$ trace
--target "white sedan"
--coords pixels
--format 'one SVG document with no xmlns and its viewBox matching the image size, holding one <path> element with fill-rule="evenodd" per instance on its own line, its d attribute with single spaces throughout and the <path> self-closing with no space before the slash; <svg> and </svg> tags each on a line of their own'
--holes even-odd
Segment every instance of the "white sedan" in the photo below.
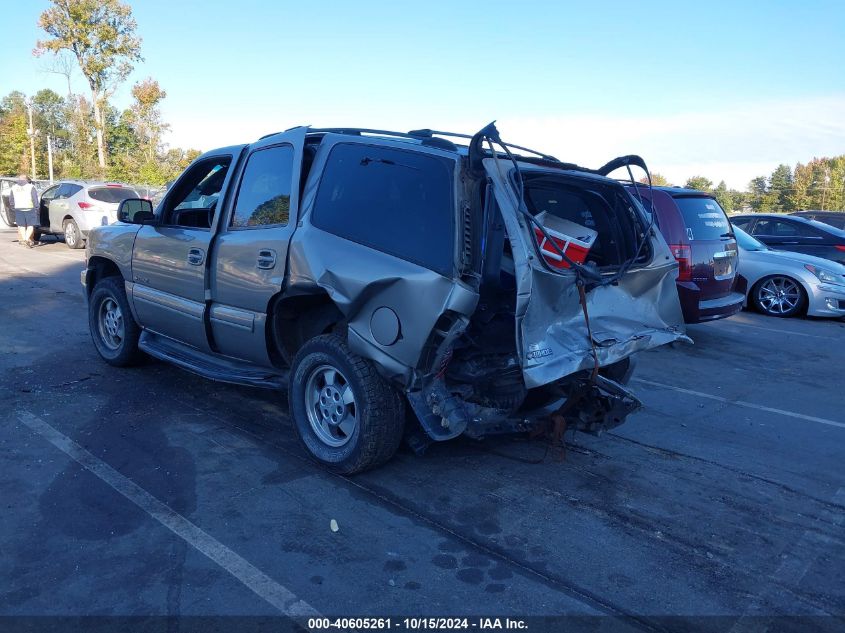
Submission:
<svg viewBox="0 0 845 633">
<path fill-rule="evenodd" d="M 733 226 L 739 250 L 738 273 L 747 280 L 746 304 L 751 305 L 764 314 L 781 317 L 790 317 L 805 313 L 810 316 L 845 317 L 845 266 L 830 260 L 790 251 L 773 250 L 738 227 Z"/>
</svg>

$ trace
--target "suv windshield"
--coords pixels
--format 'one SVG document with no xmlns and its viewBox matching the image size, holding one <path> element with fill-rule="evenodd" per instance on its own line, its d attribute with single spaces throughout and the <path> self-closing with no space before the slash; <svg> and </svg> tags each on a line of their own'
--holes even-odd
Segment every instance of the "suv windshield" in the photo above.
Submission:
<svg viewBox="0 0 845 633">
<path fill-rule="evenodd" d="M 724 212 L 715 199 L 707 197 L 676 197 L 675 201 L 682 213 L 687 230 L 689 240 L 718 240 L 731 231 L 729 222 Z"/>
<path fill-rule="evenodd" d="M 89 188 L 88 193 L 91 199 L 106 203 L 117 204 L 126 199 L 133 198 L 137 198 L 138 194 L 132 189 L 120 187 L 104 187 L 100 188 Z"/>
</svg>

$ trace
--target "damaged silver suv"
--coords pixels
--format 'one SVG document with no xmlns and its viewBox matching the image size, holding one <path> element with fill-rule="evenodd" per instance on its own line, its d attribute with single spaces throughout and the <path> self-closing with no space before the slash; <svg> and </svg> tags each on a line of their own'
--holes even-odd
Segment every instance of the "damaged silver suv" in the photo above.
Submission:
<svg viewBox="0 0 845 633">
<path fill-rule="evenodd" d="M 620 424 L 640 403 L 625 387 L 634 353 L 685 338 L 675 284 L 678 263 L 636 199 L 607 175 L 613 169 L 642 163 L 637 157 L 622 157 L 595 171 L 502 142 L 492 123 L 474 136 L 419 130 L 407 133 L 374 130 L 294 128 L 252 143 L 205 152 L 178 178 L 154 211 L 149 200 L 123 200 L 118 223 L 93 229 L 89 235 L 83 279 L 88 298 L 90 331 L 97 350 L 107 363 L 121 367 L 135 362 L 145 353 L 215 380 L 287 391 L 292 423 L 308 454 L 335 473 L 355 473 L 388 461 L 405 436 L 418 451 L 431 441 L 531 430 L 552 421 L 595 433 Z"/>
</svg>

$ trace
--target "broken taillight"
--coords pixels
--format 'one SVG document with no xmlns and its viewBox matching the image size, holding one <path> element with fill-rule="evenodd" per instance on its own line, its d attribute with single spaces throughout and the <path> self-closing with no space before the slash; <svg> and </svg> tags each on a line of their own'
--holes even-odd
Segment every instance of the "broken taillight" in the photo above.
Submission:
<svg viewBox="0 0 845 633">
<path fill-rule="evenodd" d="M 692 277 L 691 258 L 691 251 L 689 245 L 670 244 L 670 249 L 674 257 L 679 264 L 678 281 L 690 281 Z"/>
</svg>

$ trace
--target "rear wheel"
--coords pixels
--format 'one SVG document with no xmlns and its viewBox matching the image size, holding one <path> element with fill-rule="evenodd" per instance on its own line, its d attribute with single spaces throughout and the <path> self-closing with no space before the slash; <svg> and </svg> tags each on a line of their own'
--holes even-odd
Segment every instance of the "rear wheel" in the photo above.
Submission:
<svg viewBox="0 0 845 633">
<path fill-rule="evenodd" d="M 89 330 L 98 353 L 108 363 L 115 366 L 127 366 L 135 364 L 141 360 L 143 355 L 138 346 L 141 330 L 132 315 L 125 292 L 122 277 L 105 277 L 96 284 L 89 299 Z"/>
<path fill-rule="evenodd" d="M 752 301 L 758 310 L 767 315 L 779 317 L 792 317 L 797 315 L 805 308 L 807 301 L 806 293 L 799 282 L 787 276 L 774 275 L 761 279 L 754 287 L 752 293 Z"/>
<path fill-rule="evenodd" d="M 84 242 L 81 232 L 76 222 L 72 219 L 66 219 L 63 223 L 63 227 L 65 242 L 68 248 L 75 249 L 83 248 Z"/>
<path fill-rule="evenodd" d="M 340 474 L 354 474 L 382 464 L 393 456 L 402 439 L 404 427 L 404 402 L 400 395 L 377 371 L 373 363 L 352 353 L 343 339 L 336 335 L 320 335 L 306 342 L 298 352 L 293 362 L 289 390 L 289 404 L 296 433 L 311 457 L 327 469 Z"/>
</svg>

